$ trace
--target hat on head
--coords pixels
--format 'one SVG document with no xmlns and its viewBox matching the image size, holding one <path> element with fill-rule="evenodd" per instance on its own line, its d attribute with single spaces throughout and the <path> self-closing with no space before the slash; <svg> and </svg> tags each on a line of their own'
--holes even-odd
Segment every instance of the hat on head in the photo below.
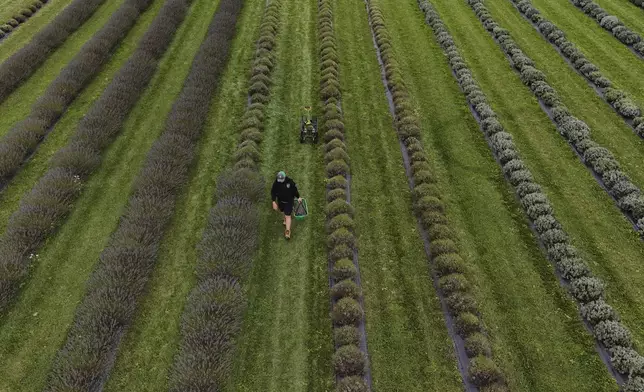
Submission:
<svg viewBox="0 0 644 392">
<path fill-rule="evenodd" d="M 286 175 L 284 171 L 279 171 L 277 174 L 277 181 L 281 183 L 285 181 Z"/>
</svg>

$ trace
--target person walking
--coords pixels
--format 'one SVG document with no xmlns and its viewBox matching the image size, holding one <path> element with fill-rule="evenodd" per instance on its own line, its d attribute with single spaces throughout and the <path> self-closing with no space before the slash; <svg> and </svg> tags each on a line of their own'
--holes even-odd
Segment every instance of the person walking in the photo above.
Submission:
<svg viewBox="0 0 644 392">
<path fill-rule="evenodd" d="M 295 183 L 291 178 L 287 177 L 285 171 L 279 171 L 277 174 L 276 179 L 271 188 L 272 208 L 276 211 L 278 210 L 284 213 L 284 219 L 283 224 L 285 227 L 285 238 L 290 240 L 291 232 L 291 217 L 293 210 L 294 199 L 297 198 L 299 203 L 302 200 L 300 196 L 299 192 Z"/>
</svg>

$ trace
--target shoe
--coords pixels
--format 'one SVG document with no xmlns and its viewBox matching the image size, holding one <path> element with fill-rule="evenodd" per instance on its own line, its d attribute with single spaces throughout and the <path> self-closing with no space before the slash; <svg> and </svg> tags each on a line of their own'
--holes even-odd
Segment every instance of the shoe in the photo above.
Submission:
<svg viewBox="0 0 644 392">
<path fill-rule="evenodd" d="M 285 230 L 285 237 L 286 239 L 290 239 L 290 230 Z"/>
</svg>

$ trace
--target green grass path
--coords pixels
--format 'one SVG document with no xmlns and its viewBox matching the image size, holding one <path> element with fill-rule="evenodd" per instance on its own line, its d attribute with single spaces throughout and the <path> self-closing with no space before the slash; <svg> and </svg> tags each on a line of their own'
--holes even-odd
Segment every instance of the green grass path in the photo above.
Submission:
<svg viewBox="0 0 644 392">
<path fill-rule="evenodd" d="M 185 77 L 188 73 L 191 61 L 203 38 L 216 5 L 207 0 L 197 0 L 162 61 L 149 87 L 131 114 L 120 136 L 104 156 L 102 167 L 88 182 L 72 213 L 57 235 L 44 247 L 34 265 L 31 278 L 27 283 L 17 304 L 0 323 L 0 389 L 15 392 L 40 390 L 43 386 L 51 360 L 65 338 L 69 324 L 73 319 L 75 308 L 84 295 L 86 279 L 93 268 L 109 236 L 117 224 L 130 192 L 131 185 L 151 145 L 162 130 L 166 116 L 174 99 L 180 91 Z"/>
<path fill-rule="evenodd" d="M 527 55 L 535 61 L 536 67 L 544 72 L 549 82 L 560 94 L 565 105 L 570 109 L 571 113 L 584 121 L 590 126 L 592 137 L 596 142 L 610 150 L 621 164 L 623 169 L 640 188 L 644 189 L 644 141 L 635 135 L 631 127 L 625 124 L 621 117 L 595 93 L 585 80 L 566 64 L 564 60 L 555 50 L 523 17 L 508 0 L 489 0 L 486 4 L 492 15 L 504 28 L 508 29 L 521 48 Z M 465 0 L 458 0 L 459 6 Z M 502 51 L 497 45 L 497 51 Z M 505 68 L 510 68 L 508 63 Z M 473 15 L 471 8 L 469 12 Z"/>
<path fill-rule="evenodd" d="M 60 72 L 77 53 L 80 49 L 107 21 L 110 17 L 121 5 L 124 0 L 108 0 L 97 9 L 94 14 L 53 53 L 49 57 L 30 78 L 23 82 L 0 106 L 0 137 L 4 136 L 14 124 L 23 119 L 30 113 L 32 104 L 40 97 L 52 81 L 57 77 Z M 4 61 L 5 48 L 3 43 L 0 47 L 0 61 Z M 28 23 L 38 23 L 36 20 Z"/>
<path fill-rule="evenodd" d="M 594 272 L 607 282 L 608 301 L 617 308 L 639 342 L 644 342 L 644 331 L 635 327 L 644 320 L 643 299 L 644 272 L 641 267 L 641 261 L 644 254 L 644 246 L 609 196 L 599 186 L 587 169 L 582 165 L 539 106 L 531 91 L 523 85 L 516 73 L 511 69 L 501 50 L 484 29 L 465 1 L 451 2 L 444 0 L 432 0 L 444 20 L 472 71 L 507 131 L 513 135 L 516 144 L 537 182 L 542 185 L 566 231 L 570 234 L 574 245 L 578 247 Z"/>
<path fill-rule="evenodd" d="M 52 20 L 53 20 L 58 13 L 72 2 L 72 0 L 51 0 L 45 5 L 25 23 L 0 41 L 0 63 L 13 54 L 24 45 L 31 40 L 32 37 Z M 14 14 L 15 6 L 18 2 L 14 0 L 0 0 L 0 24 L 5 24 Z M 23 0 L 19 3 L 31 3 Z"/>
<path fill-rule="evenodd" d="M 553 22 L 566 33 L 567 37 L 581 49 L 588 59 L 600 68 L 601 72 L 613 82 L 615 86 L 628 92 L 638 103 L 640 107 L 644 109 L 644 80 L 641 76 L 644 72 L 644 62 L 630 51 L 630 49 L 623 45 L 609 33 L 584 14 L 577 11 L 576 7 L 569 1 L 532 0 L 533 5 L 538 8 L 544 16 Z M 640 18 L 644 18 L 644 11 L 640 11 L 642 14 Z M 627 0 L 619 1 L 630 4 Z M 507 2 L 512 0 L 503 0 Z"/>
<path fill-rule="evenodd" d="M 374 391 L 461 391 L 462 387 L 454 356 L 452 342 L 447 333 L 442 311 L 433 287 L 424 249 L 411 208 L 411 198 L 398 141 L 392 122 L 380 77 L 380 69 L 374 49 L 364 4 L 360 2 L 336 1 L 334 14 L 339 48 L 341 85 L 348 151 L 351 158 L 352 178 L 352 204 L 355 208 L 359 248 L 359 259 L 365 304 L 367 335 Z"/>
<path fill-rule="evenodd" d="M 0 192 L 0 232 L 4 232 L 10 216 L 18 207 L 20 199 L 24 194 L 30 190 L 43 173 L 47 170 L 49 161 L 56 151 L 66 144 L 70 136 L 75 132 L 77 124 L 102 93 L 119 69 L 136 48 L 139 40 L 145 32 L 163 4 L 163 0 L 158 0 L 140 17 L 138 22 L 124 39 L 102 70 L 70 106 L 47 137 L 40 145 L 36 154 L 32 156 L 20 170 L 6 188 Z"/>
<path fill-rule="evenodd" d="M 247 283 L 249 304 L 243 330 L 238 339 L 238 352 L 230 391 L 297 392 L 329 391 L 332 387 L 331 359 L 333 351 L 329 313 L 328 281 L 324 223 L 324 169 L 321 150 L 316 146 L 299 144 L 299 117 L 301 106 L 309 104 L 318 106 L 319 96 L 317 92 L 319 81 L 316 28 L 317 24 L 317 0 L 284 0 L 282 6 L 282 25 L 278 39 L 272 96 L 267 112 L 267 122 L 264 134 L 262 171 L 267 180 L 267 195 L 261 221 L 261 242 L 251 275 Z M 288 243 L 283 236 L 282 218 L 271 209 L 269 191 L 276 172 L 281 169 L 295 180 L 302 196 L 307 199 L 311 214 L 303 221 L 294 221 L 292 239 Z"/>
<path fill-rule="evenodd" d="M 575 307 L 559 286 L 551 267 L 538 248 L 511 190 L 505 181 L 465 103 L 465 99 L 450 71 L 445 56 L 435 41 L 431 28 L 427 26 L 415 0 L 378 0 L 387 21 L 396 53 L 422 125 L 423 139 L 435 170 L 448 207 L 448 214 L 456 229 L 463 255 L 471 266 L 470 272 L 481 306 L 482 317 L 491 335 L 495 357 L 499 359 L 513 391 L 571 390 L 579 391 L 615 391 L 616 387 L 596 354 L 593 341 L 583 328 Z M 450 29 L 460 25 L 466 30 L 477 25 L 464 18 L 456 22 L 453 18 L 468 16 L 465 9 L 459 9 L 454 2 L 434 1 Z M 471 31 L 462 32 L 472 42 L 465 52 L 486 48 L 479 41 L 487 36 Z M 501 89 L 497 85 L 496 91 L 516 96 L 512 86 Z M 506 102 L 504 107 L 513 108 L 515 104 Z"/>
<path fill-rule="evenodd" d="M 194 270 L 196 259 L 196 246 L 201 237 L 211 205 L 217 176 L 234 150 L 237 139 L 237 124 L 242 115 L 246 104 L 247 82 L 259 25 L 264 8 L 264 2 L 246 2 L 242 17 L 238 24 L 237 36 L 231 50 L 231 58 L 217 96 L 213 101 L 210 114 L 188 186 L 178 202 L 174 219 L 168 228 L 160 250 L 157 267 L 149 283 L 149 290 L 140 307 L 140 313 L 123 343 L 110 379 L 105 391 L 164 391 L 168 388 L 167 377 L 180 336 L 181 315 L 186 298 L 195 283 Z"/>
</svg>

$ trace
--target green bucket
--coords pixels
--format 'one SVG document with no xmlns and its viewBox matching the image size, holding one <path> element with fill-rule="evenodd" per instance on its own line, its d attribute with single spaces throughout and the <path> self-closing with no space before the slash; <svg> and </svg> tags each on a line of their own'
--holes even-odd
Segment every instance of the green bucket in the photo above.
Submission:
<svg viewBox="0 0 644 392">
<path fill-rule="evenodd" d="M 306 199 L 302 198 L 302 201 L 300 202 L 296 200 L 295 205 L 293 212 L 293 214 L 296 220 L 303 220 L 308 214 L 308 207 Z"/>
</svg>

